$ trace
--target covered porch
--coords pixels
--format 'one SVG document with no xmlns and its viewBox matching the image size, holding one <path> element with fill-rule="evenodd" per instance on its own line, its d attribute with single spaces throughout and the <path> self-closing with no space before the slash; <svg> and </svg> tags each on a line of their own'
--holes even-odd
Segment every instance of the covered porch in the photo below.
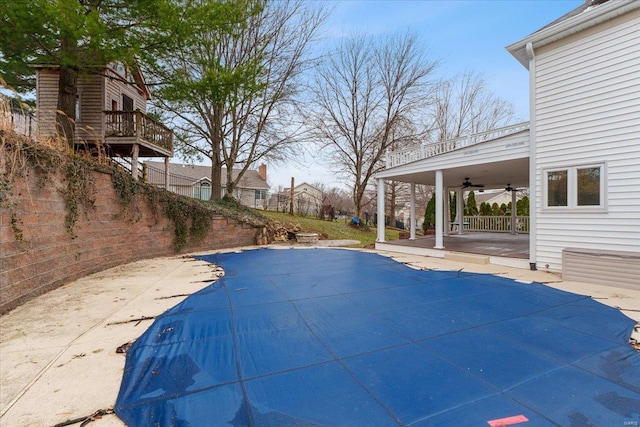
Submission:
<svg viewBox="0 0 640 427">
<path fill-rule="evenodd" d="M 525 227 L 523 217 L 517 217 L 514 208 L 510 217 L 502 217 L 509 225 L 499 233 L 477 232 L 477 226 L 471 227 L 475 232 L 469 232 L 470 218 L 464 216 L 462 203 L 456 203 L 456 211 L 452 216 L 449 211 L 449 193 L 455 191 L 457 200 L 463 200 L 466 192 L 473 190 L 512 189 L 512 206 L 516 206 L 516 188 L 529 188 L 529 182 L 533 181 L 530 172 L 529 123 L 515 125 L 432 144 L 426 144 L 414 149 L 388 153 L 387 168 L 376 175 L 378 190 L 378 232 L 376 249 L 443 257 L 452 253 L 468 253 L 488 257 L 491 263 L 510 265 L 525 268 L 535 268 L 535 224 L 534 217 L 527 218 Z M 392 242 L 385 242 L 384 223 L 385 208 L 384 191 L 385 181 L 397 181 L 411 184 L 410 213 L 410 239 Z M 435 235 L 420 238 L 416 237 L 416 220 L 417 216 L 415 202 L 415 187 L 418 183 L 435 187 Z M 532 187 L 529 191 L 530 200 L 536 198 Z M 505 258 L 504 262 L 496 258 Z"/>
</svg>

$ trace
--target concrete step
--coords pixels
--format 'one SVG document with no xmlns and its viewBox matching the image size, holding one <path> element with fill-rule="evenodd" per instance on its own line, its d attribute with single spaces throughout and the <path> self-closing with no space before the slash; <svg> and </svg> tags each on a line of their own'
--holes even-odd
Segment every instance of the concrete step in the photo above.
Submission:
<svg viewBox="0 0 640 427">
<path fill-rule="evenodd" d="M 490 263 L 490 257 L 485 255 L 472 254 L 452 252 L 446 252 L 444 258 L 446 260 L 458 262 L 471 263 L 476 264 L 480 264 L 482 265 Z"/>
</svg>

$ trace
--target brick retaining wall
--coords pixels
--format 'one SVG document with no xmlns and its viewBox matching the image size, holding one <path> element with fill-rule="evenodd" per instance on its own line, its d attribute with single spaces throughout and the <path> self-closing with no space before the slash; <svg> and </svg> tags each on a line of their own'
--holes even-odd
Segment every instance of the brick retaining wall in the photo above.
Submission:
<svg viewBox="0 0 640 427">
<path fill-rule="evenodd" d="M 34 171 L 30 169 L 27 177 L 17 177 L 12 190 L 15 216 L 21 221 L 16 225 L 23 232 L 22 241 L 17 240 L 11 225 L 11 211 L 4 207 L 0 210 L 0 315 L 32 298 L 76 279 L 98 271 L 137 260 L 175 254 L 173 222 L 160 213 L 155 217 L 148 201 L 144 196 L 137 196 L 134 203 L 137 209 L 135 220 L 123 218 L 119 198 L 113 187 L 111 173 L 94 172 L 97 191 L 95 209 L 85 212 L 81 209 L 79 218 L 74 228 L 75 238 L 69 233 L 65 224 L 66 209 L 64 200 L 51 182 L 40 188 Z M 198 244 L 188 243 L 182 252 L 199 251 L 255 244 L 262 232 L 262 228 L 220 216 L 216 216 L 206 237 Z M 62 183 L 62 177 L 51 174 L 53 182 Z M 55 184 L 59 189 L 63 184 Z"/>
</svg>

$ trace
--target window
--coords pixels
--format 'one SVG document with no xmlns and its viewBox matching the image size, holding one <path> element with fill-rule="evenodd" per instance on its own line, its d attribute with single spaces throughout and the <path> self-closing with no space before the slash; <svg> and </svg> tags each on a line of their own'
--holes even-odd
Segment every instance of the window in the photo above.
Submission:
<svg viewBox="0 0 640 427">
<path fill-rule="evenodd" d="M 551 171 L 547 173 L 547 206 L 567 206 L 567 170 L 562 170 L 560 171 Z"/>
<path fill-rule="evenodd" d="M 600 206 L 600 167 L 591 167 L 587 168 L 577 168 L 577 206 Z"/>
<path fill-rule="evenodd" d="M 601 209 L 605 208 L 604 187 L 604 165 L 592 165 L 578 166 L 546 171 L 545 176 L 545 208 L 564 208 L 583 209 L 596 208 Z"/>
<path fill-rule="evenodd" d="M 267 196 L 267 190 L 255 190 L 255 199 L 258 200 L 266 200 Z"/>
<path fill-rule="evenodd" d="M 81 101 L 80 94 L 77 94 L 76 96 L 75 107 L 76 111 L 75 112 L 75 118 L 76 122 L 80 120 L 81 118 Z"/>
</svg>

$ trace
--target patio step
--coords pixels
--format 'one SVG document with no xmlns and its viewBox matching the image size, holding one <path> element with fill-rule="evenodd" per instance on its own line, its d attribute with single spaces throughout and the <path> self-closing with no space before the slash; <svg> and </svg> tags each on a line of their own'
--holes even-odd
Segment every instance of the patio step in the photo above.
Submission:
<svg viewBox="0 0 640 427">
<path fill-rule="evenodd" d="M 490 257 L 485 255 L 472 254 L 452 252 L 446 252 L 444 258 L 446 260 L 458 262 L 470 263 L 477 264 L 482 264 L 482 265 L 490 263 Z"/>
</svg>

